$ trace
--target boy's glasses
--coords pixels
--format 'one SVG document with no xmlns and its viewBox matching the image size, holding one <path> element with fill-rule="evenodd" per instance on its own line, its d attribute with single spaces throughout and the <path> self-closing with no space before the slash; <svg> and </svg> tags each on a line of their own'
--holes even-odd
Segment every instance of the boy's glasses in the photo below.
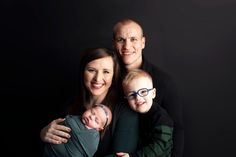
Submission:
<svg viewBox="0 0 236 157">
<path fill-rule="evenodd" d="M 129 93 L 125 96 L 126 99 L 131 100 L 136 98 L 138 94 L 141 98 L 142 97 L 147 96 L 149 94 L 149 90 L 150 91 L 154 88 L 148 89 L 146 88 L 142 88 L 137 91 L 138 92 L 133 91 Z"/>
</svg>

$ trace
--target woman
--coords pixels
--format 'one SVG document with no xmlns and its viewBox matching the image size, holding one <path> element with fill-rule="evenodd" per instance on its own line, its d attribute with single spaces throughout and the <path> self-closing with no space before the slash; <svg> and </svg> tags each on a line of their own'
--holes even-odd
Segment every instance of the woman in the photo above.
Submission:
<svg viewBox="0 0 236 157">
<path fill-rule="evenodd" d="M 82 53 L 80 64 L 80 75 L 78 96 L 75 99 L 73 103 L 68 110 L 68 114 L 75 114 L 79 115 L 94 104 L 103 104 L 109 107 L 113 112 L 113 120 L 111 125 L 106 130 L 99 144 L 99 146 L 95 156 L 99 156 L 99 157 L 111 154 L 115 154 L 117 152 L 132 152 L 136 149 L 138 138 L 138 114 L 132 111 L 129 107 L 123 103 L 118 103 L 120 97 L 118 93 L 122 93 L 120 81 L 119 82 L 120 75 L 120 71 L 117 56 L 112 52 L 107 49 L 103 48 L 97 48 L 93 49 L 90 49 Z M 65 143 L 70 136 L 70 128 L 69 128 L 59 124 L 65 120 L 60 118 L 51 122 L 48 126 L 44 127 L 41 131 L 40 136 L 43 141 L 55 144 Z"/>
</svg>

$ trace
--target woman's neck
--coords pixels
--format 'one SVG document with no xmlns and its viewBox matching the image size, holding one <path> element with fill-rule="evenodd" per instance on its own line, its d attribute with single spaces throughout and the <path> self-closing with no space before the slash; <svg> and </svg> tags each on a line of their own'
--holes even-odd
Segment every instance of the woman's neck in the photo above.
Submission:
<svg viewBox="0 0 236 157">
<path fill-rule="evenodd" d="M 88 103 L 88 107 L 90 107 L 96 104 L 101 104 L 105 98 L 106 95 L 101 95 L 99 96 L 92 96 L 90 97 L 90 101 Z"/>
</svg>

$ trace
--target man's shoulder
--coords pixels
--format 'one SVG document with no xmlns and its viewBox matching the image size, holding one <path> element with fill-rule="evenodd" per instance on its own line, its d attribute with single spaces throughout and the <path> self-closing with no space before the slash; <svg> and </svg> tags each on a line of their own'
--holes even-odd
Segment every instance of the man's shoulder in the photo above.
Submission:
<svg viewBox="0 0 236 157">
<path fill-rule="evenodd" d="M 144 57 L 143 59 L 143 63 L 141 68 L 149 73 L 153 78 L 153 79 L 164 80 L 169 81 L 167 80 L 172 80 L 172 78 L 169 73 L 168 73 L 159 67 L 155 65 L 149 61 Z"/>
</svg>

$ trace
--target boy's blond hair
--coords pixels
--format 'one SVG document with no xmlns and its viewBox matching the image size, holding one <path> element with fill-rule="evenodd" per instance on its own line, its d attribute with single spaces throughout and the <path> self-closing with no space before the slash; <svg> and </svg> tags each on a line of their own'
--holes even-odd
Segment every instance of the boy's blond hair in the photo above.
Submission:
<svg viewBox="0 0 236 157">
<path fill-rule="evenodd" d="M 152 78 L 150 74 L 147 72 L 143 70 L 139 69 L 135 69 L 128 71 L 128 72 L 125 76 L 122 82 L 122 84 L 123 88 L 124 88 L 129 85 L 131 81 L 137 78 L 144 77 L 149 78 L 152 83 Z"/>
</svg>

